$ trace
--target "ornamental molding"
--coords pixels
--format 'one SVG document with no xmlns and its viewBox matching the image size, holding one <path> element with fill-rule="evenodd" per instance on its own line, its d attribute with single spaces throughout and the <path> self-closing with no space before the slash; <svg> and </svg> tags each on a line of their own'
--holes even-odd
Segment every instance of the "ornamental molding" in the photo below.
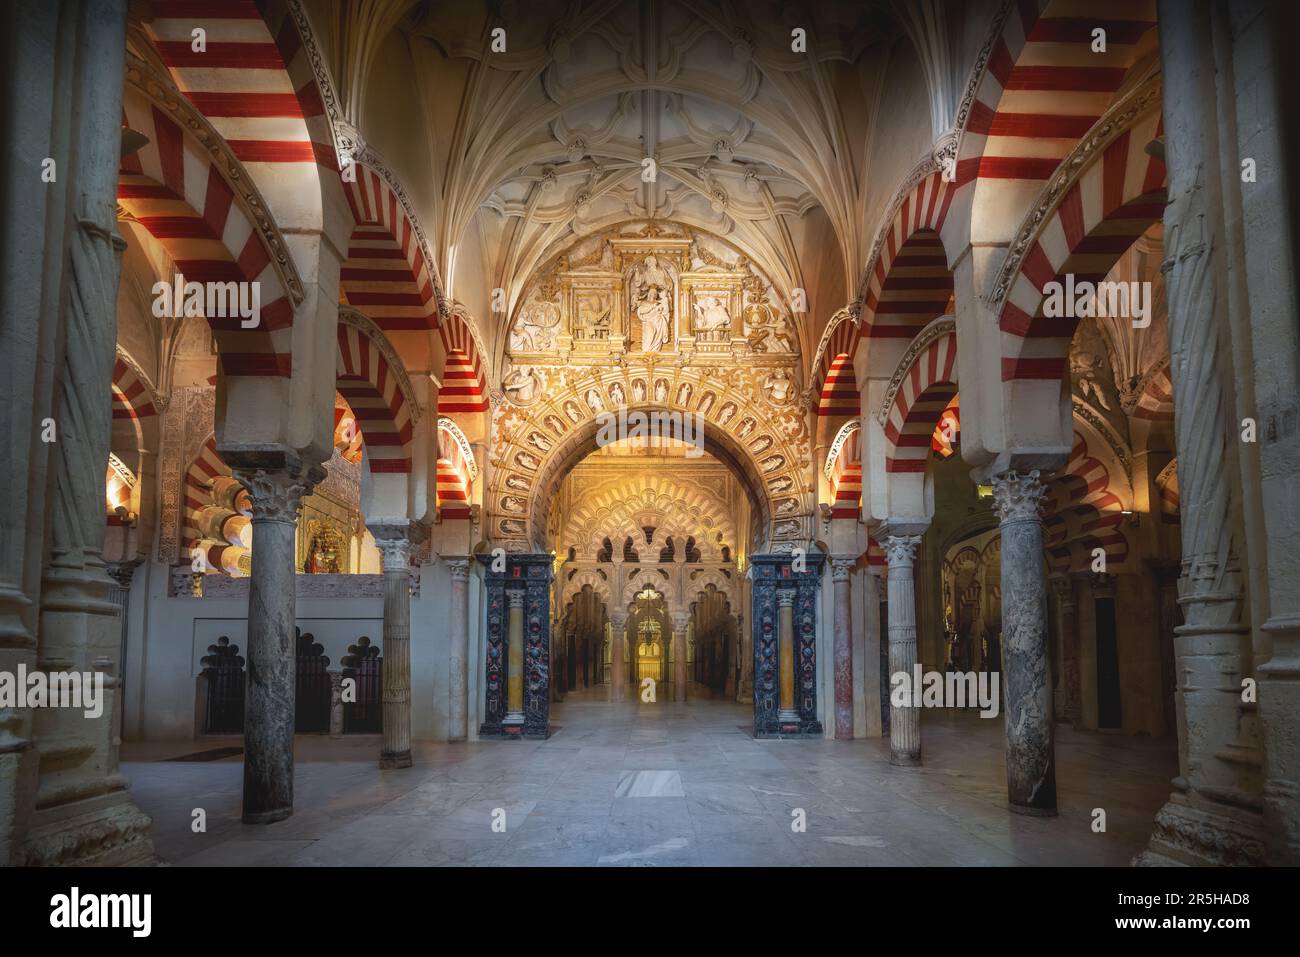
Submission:
<svg viewBox="0 0 1300 957">
<path fill-rule="evenodd" d="M 860 421 L 856 418 L 852 418 L 840 428 L 828 451 L 823 473 L 828 480 L 832 478 L 835 464 L 843 447 L 855 432 L 860 430 Z"/>
<path fill-rule="evenodd" d="M 394 375 L 410 412 L 411 422 L 417 424 L 424 410 L 417 397 L 402 360 L 387 338 L 374 322 L 350 305 L 339 304 L 339 320 L 342 324 L 355 329 L 372 341 L 377 347 Z"/>
<path fill-rule="evenodd" d="M 1162 101 L 1162 85 L 1160 72 L 1155 72 L 1110 107 L 1060 163 L 1017 230 L 988 297 L 988 304 L 993 323 L 999 322 L 1000 309 L 1027 255 L 1069 191 L 1093 165 L 1099 155 L 1120 136 L 1151 112 L 1160 109 Z"/>
<path fill-rule="evenodd" d="M 450 417 L 442 416 L 437 419 L 437 428 L 450 434 L 457 446 L 468 471 L 471 480 L 477 480 L 480 471 L 471 446 L 468 440 L 458 425 Z"/>
<path fill-rule="evenodd" d="M 859 285 L 858 293 L 854 305 L 861 311 L 867 299 L 871 277 L 896 217 L 903 203 L 922 180 L 941 169 L 936 162 L 935 150 L 931 148 L 906 176 L 894 195 L 876 232 L 876 237 Z"/>
<path fill-rule="evenodd" d="M 129 53 L 126 58 L 125 79 L 127 86 L 141 93 L 187 131 L 206 151 L 230 188 L 240 208 L 254 225 L 268 249 L 270 263 L 295 307 L 303 302 L 305 295 L 303 285 L 284 239 L 260 191 L 224 139 L 209 122 L 179 91 L 171 81 L 160 76 L 141 59 Z"/>
<path fill-rule="evenodd" d="M 861 316 L 861 310 L 859 302 L 853 302 L 839 309 L 832 315 L 823 332 L 808 369 L 807 379 L 810 383 L 815 382 L 823 359 L 829 347 L 830 340 L 838 326 L 843 322 L 851 322 L 856 328 Z M 815 392 L 810 385 L 809 391 Z"/>
<path fill-rule="evenodd" d="M 954 315 L 939 316 L 921 330 L 909 345 L 899 362 L 891 378 L 881 404 L 874 413 L 877 422 L 884 426 L 899 390 L 917 358 L 929 345 L 946 335 L 955 334 L 956 321 Z"/>
<path fill-rule="evenodd" d="M 1092 406 L 1076 397 L 1072 397 L 1072 411 L 1074 416 L 1087 423 L 1102 437 L 1123 466 L 1126 474 L 1132 479 L 1132 459 L 1127 445 L 1115 432 L 1112 426 Z"/>
<path fill-rule="evenodd" d="M 120 343 L 116 347 L 116 355 L 132 372 L 136 377 L 147 388 L 152 403 L 159 413 L 165 412 L 170 401 L 170 396 L 164 396 L 155 386 L 151 378 L 142 367 Z"/>
</svg>

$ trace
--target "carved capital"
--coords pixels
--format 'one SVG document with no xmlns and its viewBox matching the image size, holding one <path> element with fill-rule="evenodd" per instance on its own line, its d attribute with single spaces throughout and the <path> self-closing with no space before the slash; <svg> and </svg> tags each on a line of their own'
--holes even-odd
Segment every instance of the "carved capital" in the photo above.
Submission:
<svg viewBox="0 0 1300 957">
<path fill-rule="evenodd" d="M 687 613 L 674 613 L 672 616 L 672 624 L 675 633 L 684 635 L 692 617 Z"/>
<path fill-rule="evenodd" d="M 849 581 L 852 571 L 856 566 L 856 559 L 851 559 L 831 558 L 831 564 L 832 578 L 833 582 L 845 582 Z"/>
<path fill-rule="evenodd" d="M 1002 525 L 1018 522 L 1041 521 L 1041 509 L 1048 489 L 1040 479 L 1039 471 L 1018 472 L 1013 470 L 1001 473 L 992 477 L 993 505 Z"/>
<path fill-rule="evenodd" d="M 463 583 L 468 581 L 469 575 L 470 562 L 468 558 L 446 559 L 452 581 Z"/>
<path fill-rule="evenodd" d="M 523 589 L 507 589 L 507 596 L 508 605 L 510 609 L 518 608 L 523 609 L 525 601 L 525 593 Z"/>
<path fill-rule="evenodd" d="M 891 535 L 886 536 L 882 543 L 886 553 L 887 564 L 892 567 L 910 566 L 914 563 L 916 551 L 920 544 L 921 535 Z"/>
<path fill-rule="evenodd" d="M 792 590 L 781 590 L 777 592 L 777 602 L 780 607 L 793 607 L 795 599 L 795 592 Z"/>
<path fill-rule="evenodd" d="M 299 463 L 287 467 L 270 469 L 254 468 L 237 468 L 233 470 L 234 475 L 249 492 L 253 522 L 278 522 L 295 525 L 302 498 L 310 493 L 315 486 L 325 478 L 325 469 L 319 465 L 304 466 Z"/>
<path fill-rule="evenodd" d="M 385 572 L 401 571 L 409 568 L 411 543 L 408 537 L 381 538 L 376 535 L 375 542 L 382 555 L 382 565 Z"/>
</svg>

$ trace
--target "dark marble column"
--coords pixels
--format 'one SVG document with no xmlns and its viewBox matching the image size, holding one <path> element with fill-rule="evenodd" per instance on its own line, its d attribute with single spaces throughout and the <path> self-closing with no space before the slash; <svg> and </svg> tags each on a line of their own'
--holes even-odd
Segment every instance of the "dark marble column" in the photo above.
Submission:
<svg viewBox="0 0 1300 957">
<path fill-rule="evenodd" d="M 620 702 L 626 699 L 625 664 L 624 659 L 627 618 L 626 612 L 615 610 L 610 615 L 611 668 L 610 679 L 610 701 Z"/>
<path fill-rule="evenodd" d="M 450 622 L 449 681 L 449 712 L 450 718 L 448 740 L 454 743 L 467 740 L 468 724 L 468 598 L 469 558 L 448 559 L 451 579 L 449 604 Z"/>
<path fill-rule="evenodd" d="M 851 740 L 853 736 L 853 655 L 852 632 L 851 591 L 850 585 L 851 573 L 856 563 L 854 559 L 833 558 L 831 562 L 834 612 L 833 629 L 835 728 L 835 739 Z"/>
<path fill-rule="evenodd" d="M 687 698 L 687 683 L 688 679 L 687 658 L 687 635 L 690 625 L 691 615 L 684 613 L 677 613 L 672 616 L 674 658 L 674 681 L 673 698 L 675 702 L 685 702 Z"/>
<path fill-rule="evenodd" d="M 1046 609 L 1046 580 L 1040 507 L 1046 492 L 1037 470 L 1022 472 L 1012 470 L 993 476 L 994 509 L 1000 515 L 1003 639 L 1002 646 L 1007 754 L 1008 800 L 1013 811 L 1036 815 L 1056 815 L 1056 798 L 1052 688 L 1048 659 Z"/>
<path fill-rule="evenodd" d="M 1077 727 L 1080 720 L 1081 711 L 1080 642 L 1078 626 L 1077 605 L 1074 593 L 1073 581 L 1070 577 L 1057 575 L 1050 580 L 1057 600 L 1057 618 L 1061 647 L 1061 680 L 1063 688 L 1061 712 L 1059 718 Z"/>
<path fill-rule="evenodd" d="M 253 824 L 268 824 L 289 817 L 293 811 L 293 758 L 295 705 L 295 550 L 296 522 L 301 500 L 326 475 L 323 468 L 292 461 L 283 468 L 235 470 L 235 475 L 249 491 L 252 514 L 253 541 L 248 614 L 246 709 L 244 739 L 243 822 Z"/>
<path fill-rule="evenodd" d="M 888 534 L 882 542 L 887 554 L 889 688 L 893 690 L 893 675 L 906 674 L 911 689 L 915 666 L 918 662 L 915 589 L 914 584 L 914 559 L 922 536 L 915 534 Z M 910 703 L 901 707 L 894 704 L 891 693 L 890 723 L 891 764 L 906 766 L 922 764 L 920 710 Z"/>
<path fill-rule="evenodd" d="M 382 696 L 383 721 L 383 741 L 379 764 L 382 769 L 398 769 L 411 767 L 410 735 L 411 715 L 410 614 L 410 545 L 409 528 L 399 525 L 374 526 L 371 530 L 383 558 L 384 598 Z"/>
</svg>

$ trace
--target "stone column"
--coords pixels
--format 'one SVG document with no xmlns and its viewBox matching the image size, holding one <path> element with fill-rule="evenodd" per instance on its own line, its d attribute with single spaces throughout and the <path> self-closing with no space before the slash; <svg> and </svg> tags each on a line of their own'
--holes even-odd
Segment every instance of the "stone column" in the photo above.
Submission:
<svg viewBox="0 0 1300 957">
<path fill-rule="evenodd" d="M 296 575 L 295 562 L 296 521 L 302 498 L 326 475 L 320 465 L 306 466 L 286 455 L 287 466 L 270 469 L 235 469 L 235 475 L 249 491 L 252 516 L 253 540 L 247 627 L 247 671 L 244 743 L 243 822 L 253 824 L 269 824 L 289 817 L 293 811 L 293 747 L 294 743 Z"/>
<path fill-rule="evenodd" d="M 795 700 L 795 664 L 793 610 L 795 595 L 793 591 L 780 591 L 778 595 L 778 646 L 779 678 L 778 721 L 783 724 L 793 722 L 798 724 L 799 718 Z"/>
<path fill-rule="evenodd" d="M 627 620 L 627 612 L 620 609 L 610 612 L 610 640 L 611 658 L 610 681 L 610 701 L 615 702 L 625 701 L 626 696 L 626 678 L 624 657 Z"/>
<path fill-rule="evenodd" d="M 687 698 L 687 683 L 689 679 L 687 663 L 687 633 L 691 620 L 689 613 L 680 613 L 673 613 L 672 619 L 673 629 L 674 665 L 674 681 L 673 698 L 675 702 L 685 702 Z"/>
<path fill-rule="evenodd" d="M 853 657 L 851 591 L 850 585 L 851 573 L 857 562 L 851 558 L 833 558 L 831 562 L 832 569 L 834 614 L 833 618 L 834 730 L 835 739 L 850 740 L 854 737 L 853 718 Z"/>
<path fill-rule="evenodd" d="M 741 657 L 740 677 L 735 701 L 740 704 L 753 704 L 753 651 L 752 636 L 746 630 L 744 624 L 744 614 L 739 612 L 735 614 L 738 652 Z"/>
<path fill-rule="evenodd" d="M 522 726 L 524 721 L 524 614 L 525 592 L 521 589 L 507 589 L 508 614 L 507 629 L 507 705 L 504 725 Z"/>
<path fill-rule="evenodd" d="M 1077 607 L 1072 580 L 1068 576 L 1058 575 L 1050 579 L 1057 601 L 1057 619 L 1061 648 L 1062 670 L 1061 676 L 1062 690 L 1059 718 L 1078 728 L 1081 711 L 1080 660 L 1080 642 L 1078 626 Z"/>
<path fill-rule="evenodd" d="M 383 741 L 379 764 L 382 769 L 398 769 L 411 767 L 410 739 L 411 707 L 410 621 L 410 545 L 409 528 L 399 525 L 387 525 L 370 528 L 377 547 L 382 552 L 384 595 L 382 694 L 382 719 Z"/>
<path fill-rule="evenodd" d="M 915 555 L 921 539 L 920 534 L 887 534 L 882 541 L 887 556 L 889 688 L 894 689 L 894 676 L 900 673 L 907 675 L 907 687 L 911 688 L 917 661 L 916 608 L 913 576 Z M 891 693 L 890 712 L 891 765 L 914 766 L 922 763 L 920 718 L 919 710 L 910 703 L 901 707 L 895 704 Z"/>
<path fill-rule="evenodd" d="M 449 606 L 450 622 L 449 679 L 449 741 L 457 743 L 468 739 L 468 659 L 469 645 L 468 600 L 469 558 L 448 559 L 451 580 Z"/>
<path fill-rule="evenodd" d="M 994 507 L 1000 518 L 1003 639 L 1002 649 L 1007 747 L 1008 800 L 1013 811 L 1036 815 L 1055 815 L 1056 809 L 1052 688 L 1048 659 L 1046 609 L 1046 582 L 1040 509 L 1046 490 L 1037 470 L 1025 472 L 1010 470 L 993 477 Z"/>
<path fill-rule="evenodd" d="M 727 643 L 727 654 L 725 663 L 726 675 L 723 693 L 726 700 L 735 700 L 737 692 L 737 680 L 736 671 L 738 647 L 740 635 L 738 627 L 736 633 Z M 726 640 L 725 631 L 728 624 L 727 616 L 723 615 L 723 628 L 724 640 Z"/>
</svg>

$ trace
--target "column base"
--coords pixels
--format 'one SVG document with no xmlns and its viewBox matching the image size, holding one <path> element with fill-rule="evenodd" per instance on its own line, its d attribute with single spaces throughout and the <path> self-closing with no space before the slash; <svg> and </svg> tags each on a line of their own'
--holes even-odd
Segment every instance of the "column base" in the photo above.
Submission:
<svg viewBox="0 0 1300 957">
<path fill-rule="evenodd" d="M 400 769 L 412 767 L 412 759 L 410 750 L 392 753 L 382 751 L 379 761 L 379 767 L 382 769 Z"/>
<path fill-rule="evenodd" d="M 907 767 L 918 767 L 923 765 L 921 753 L 897 753 L 891 752 L 890 761 L 890 766 Z"/>
<path fill-rule="evenodd" d="M 241 816 L 242 823 L 253 825 L 269 825 L 287 819 L 293 815 L 294 810 L 292 806 L 257 812 L 246 812 Z"/>
<path fill-rule="evenodd" d="M 159 863 L 150 834 L 152 819 L 135 805 L 123 791 L 52 808 L 39 810 L 33 816 L 33 826 L 22 849 L 21 859 L 25 866 L 151 866 Z"/>
<path fill-rule="evenodd" d="M 1248 809 L 1210 803 L 1196 795 L 1175 792 L 1155 816 L 1155 827 L 1148 847 L 1133 858 L 1133 866 L 1262 866 L 1266 861 L 1262 813 Z"/>
<path fill-rule="evenodd" d="M 1054 807 L 1050 808 L 1038 808 L 1015 804 L 1008 802 L 1007 806 L 1010 811 L 1024 816 L 1033 817 L 1053 817 L 1058 816 L 1058 809 Z"/>
</svg>

